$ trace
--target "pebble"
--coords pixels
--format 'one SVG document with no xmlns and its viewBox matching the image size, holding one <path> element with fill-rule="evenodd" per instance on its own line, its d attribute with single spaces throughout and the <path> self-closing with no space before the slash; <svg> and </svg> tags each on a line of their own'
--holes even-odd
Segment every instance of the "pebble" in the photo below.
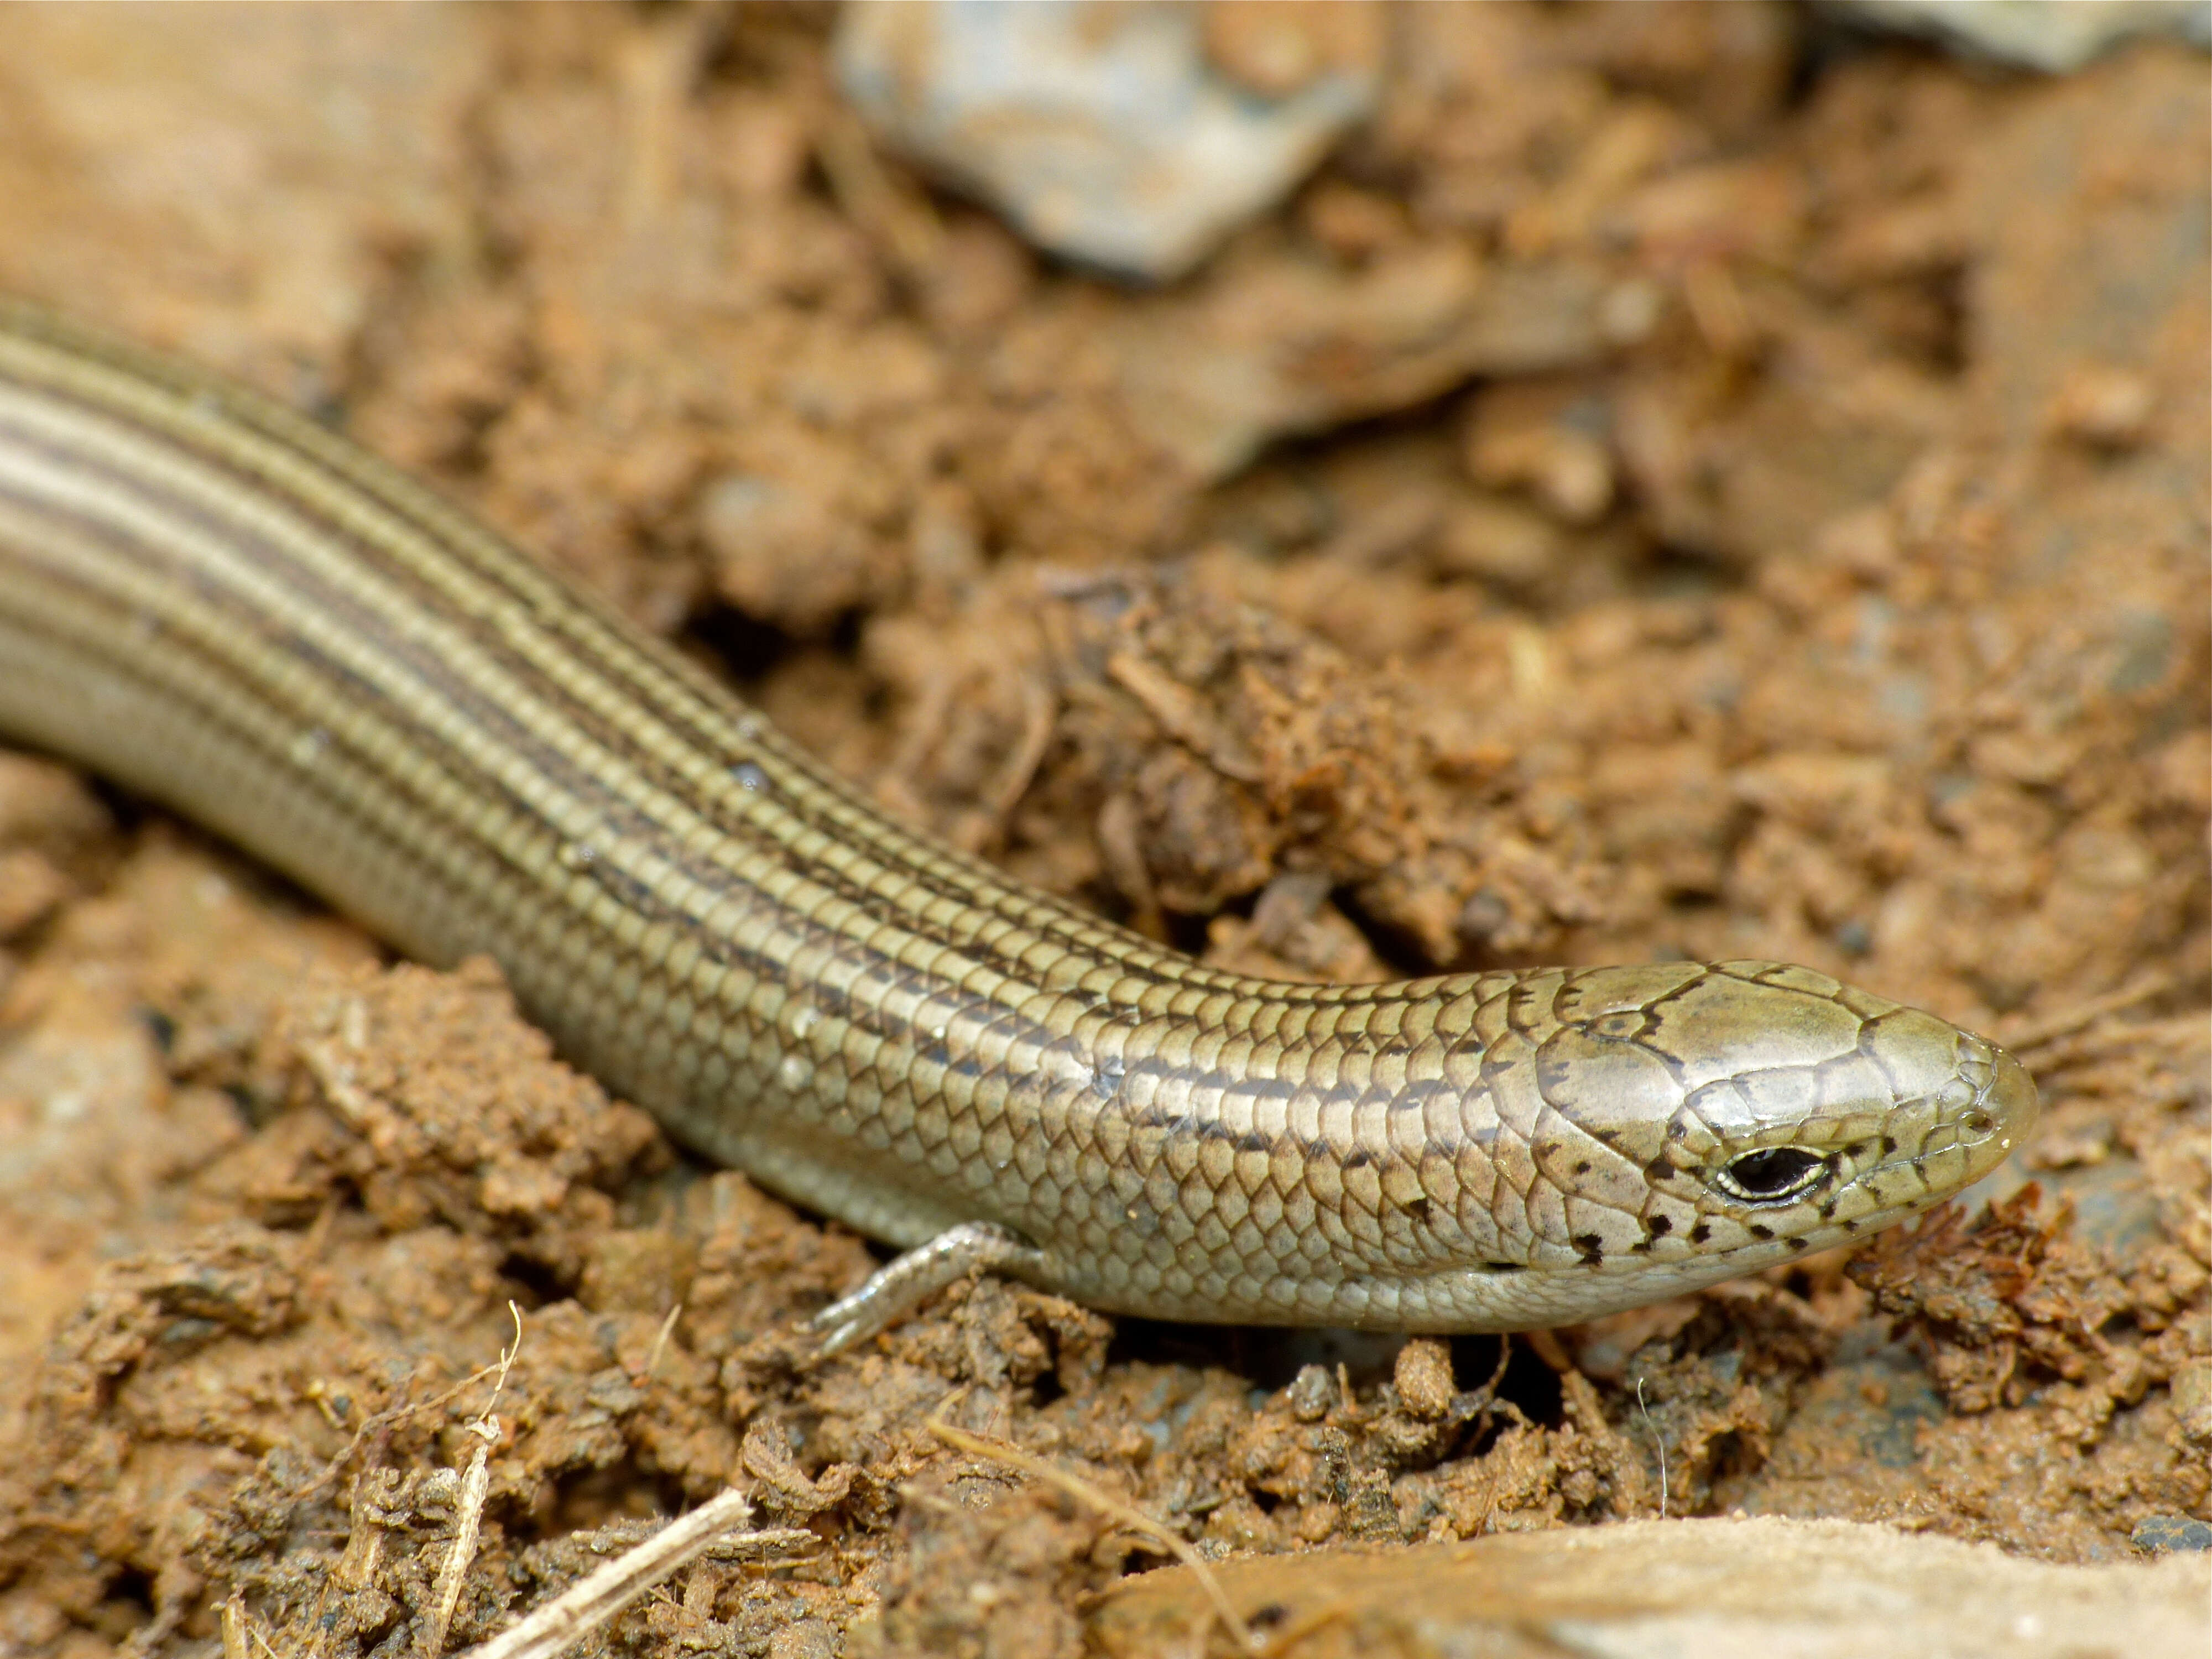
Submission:
<svg viewBox="0 0 2212 1659">
<path fill-rule="evenodd" d="M 1966 5 L 1956 0 L 1829 0 L 1825 9 L 1878 29 L 1938 38 L 1966 54 L 2055 74 L 2079 69 L 2128 38 L 2148 34 L 2178 36 L 2200 46 L 2212 45 L 2212 13 L 2198 0 L 1978 0 Z"/>
<path fill-rule="evenodd" d="M 1344 131 L 1373 109 L 1379 80 L 1382 23 L 1337 8 L 1243 9 L 1233 24 L 1184 7 L 1001 6 L 987 0 L 861 0 L 842 11 L 834 54 L 842 91 L 876 137 L 994 207 L 1038 247 L 1110 274 L 1152 283 L 1188 272 L 1237 228 L 1284 198 Z"/>
<path fill-rule="evenodd" d="M 2130 1534 L 2130 1541 L 2137 1549 L 2154 1553 L 2212 1551 L 2212 1526 L 2186 1516 L 2163 1515 L 2148 1517 L 2137 1523 Z"/>
</svg>

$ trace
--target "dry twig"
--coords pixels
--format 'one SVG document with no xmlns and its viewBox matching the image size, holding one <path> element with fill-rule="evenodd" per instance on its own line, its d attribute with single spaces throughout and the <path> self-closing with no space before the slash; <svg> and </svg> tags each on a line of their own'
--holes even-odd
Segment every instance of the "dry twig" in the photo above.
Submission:
<svg viewBox="0 0 2212 1659">
<path fill-rule="evenodd" d="M 440 1659 L 462 1590 L 466 1569 L 474 1559 L 489 1484 L 488 1450 L 499 1441 L 500 1427 L 492 1412 L 502 1390 L 522 1341 L 522 1322 L 518 1307 L 510 1301 L 509 1310 L 514 1323 L 514 1341 L 501 1353 L 493 1392 L 483 1413 L 467 1425 L 467 1432 L 477 1440 L 462 1480 L 453 1540 L 438 1574 L 431 1615 L 423 1632 L 422 1651 L 425 1659 Z"/>
<path fill-rule="evenodd" d="M 725 1540 L 750 1520 L 752 1507 L 742 1494 L 732 1488 L 613 1559 L 492 1639 L 466 1651 L 459 1659 L 550 1659 L 569 1644 L 604 1626 L 669 1576 Z"/>
<path fill-rule="evenodd" d="M 684 1304 L 679 1300 L 672 1306 L 658 1329 L 650 1353 L 639 1380 L 641 1383 L 648 1382 L 653 1379 L 667 1344 L 676 1328 L 684 1310 Z"/>
<path fill-rule="evenodd" d="M 366 1418 L 346 1447 L 331 1461 L 316 1478 L 293 1493 L 295 1501 L 305 1500 L 337 1479 L 370 1436 L 412 1415 L 439 1409 L 483 1379 L 503 1374 L 501 1364 L 495 1363 L 479 1369 L 439 1394 L 419 1402 L 404 1402 Z"/>
<path fill-rule="evenodd" d="M 1660 1482 L 1658 1519 L 1667 1519 L 1668 1504 L 1668 1475 L 1665 1440 L 1653 1420 L 1644 1397 L 1645 1380 L 1640 1375 L 1636 1380 L 1636 1397 L 1638 1409 L 1652 1437 L 1656 1454 Z"/>
</svg>

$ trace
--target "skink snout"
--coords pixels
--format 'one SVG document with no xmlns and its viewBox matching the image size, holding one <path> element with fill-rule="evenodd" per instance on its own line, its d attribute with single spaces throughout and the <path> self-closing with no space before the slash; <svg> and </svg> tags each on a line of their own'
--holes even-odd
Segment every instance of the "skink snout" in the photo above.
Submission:
<svg viewBox="0 0 2212 1659">
<path fill-rule="evenodd" d="M 1992 1049 L 1991 1076 L 1962 1120 L 1961 1127 L 1970 1139 L 1978 1131 L 1989 1147 L 1990 1167 L 2023 1146 L 2040 1116 L 2039 1092 L 2030 1073 L 2016 1058 L 2002 1049 Z"/>
</svg>

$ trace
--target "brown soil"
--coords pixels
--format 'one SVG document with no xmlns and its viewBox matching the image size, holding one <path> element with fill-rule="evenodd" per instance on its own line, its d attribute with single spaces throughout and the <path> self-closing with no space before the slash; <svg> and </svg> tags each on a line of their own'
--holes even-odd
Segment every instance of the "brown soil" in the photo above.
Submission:
<svg viewBox="0 0 2212 1659">
<path fill-rule="evenodd" d="M 1799 960 L 2014 1042 L 2050 1105 L 1998 1207 L 1782 1275 L 1534 1340 L 1376 1344 L 1123 1324 L 1004 1283 L 974 1283 L 860 1352 L 817 1363 L 793 1322 L 866 1268 L 864 1244 L 678 1155 L 514 1018 L 495 973 L 413 969 L 221 848 L 41 758 L 0 754 L 0 1651 L 73 1655 L 211 1641 L 222 1615 L 289 1659 L 413 1651 L 512 1317 L 481 1541 L 450 1634 L 471 1642 L 670 1511 L 735 1483 L 811 1546 L 695 1566 L 612 1627 L 612 1650 L 1052 1655 L 1079 1647 L 1091 1595 L 1165 1555 L 1114 1519 L 934 1437 L 931 1414 L 1046 1456 L 1217 1554 L 1424 1540 L 1700 1510 L 1888 1519 L 2059 1563 L 2130 1558 L 2137 1528 L 2212 1517 L 2212 1229 L 2208 1204 L 2208 120 L 2203 58 L 2146 45 L 2063 81 L 1966 68 L 1918 48 L 1807 40 L 1801 13 L 1748 5 L 1399 10 L 1382 113 L 1291 201 L 1175 290 L 1127 292 L 1042 262 L 990 218 L 870 152 L 828 82 L 823 13 L 740 8 L 15 9 L 0 69 L 0 285 L 222 366 L 338 421 L 724 669 L 773 716 L 902 815 L 1216 962 L 1322 978 L 1512 962 L 1756 955 Z"/>
</svg>

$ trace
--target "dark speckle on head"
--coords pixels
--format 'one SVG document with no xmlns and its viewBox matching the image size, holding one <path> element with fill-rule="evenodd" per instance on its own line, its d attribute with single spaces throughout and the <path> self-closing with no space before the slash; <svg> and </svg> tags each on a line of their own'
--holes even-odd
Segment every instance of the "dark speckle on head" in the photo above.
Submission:
<svg viewBox="0 0 2212 1659">
<path fill-rule="evenodd" d="M 1755 1222 L 1747 1224 L 1747 1230 L 1753 1237 L 1764 1240 L 1771 1240 L 1774 1236 L 1772 1229 L 1764 1224 Z"/>
<path fill-rule="evenodd" d="M 1428 1218 L 1431 1206 L 1429 1200 L 1425 1197 L 1411 1200 L 1402 1206 L 1403 1213 L 1416 1223 L 1425 1223 Z"/>
<path fill-rule="evenodd" d="M 1501 1261 L 1488 1261 L 1481 1264 L 1483 1271 L 1497 1273 L 1512 1273 L 1524 1271 L 1524 1264 Z"/>
<path fill-rule="evenodd" d="M 1688 1241 L 1693 1244 L 1702 1244 L 1707 1242 L 1711 1236 L 1711 1228 L 1707 1222 L 1701 1219 L 1693 1225 L 1687 1236 Z"/>
<path fill-rule="evenodd" d="M 1805 1237 L 1794 1236 L 1784 1241 L 1791 1250 L 1802 1251 L 1808 1248 L 1808 1242 Z"/>
<path fill-rule="evenodd" d="M 1664 1237 L 1672 1231 L 1673 1219 L 1666 1214 L 1656 1214 L 1648 1218 L 1645 1223 L 1645 1229 L 1648 1234 L 1654 1237 Z"/>
<path fill-rule="evenodd" d="M 1569 1242 L 1582 1255 L 1586 1264 L 1595 1266 L 1603 1261 L 1603 1240 L 1593 1232 L 1573 1236 Z"/>
<path fill-rule="evenodd" d="M 1593 1167 L 1592 1162 L 1586 1158 L 1577 1161 L 1574 1167 L 1574 1174 L 1577 1176 L 1588 1175 Z"/>
<path fill-rule="evenodd" d="M 1886 1158 L 1894 1153 L 1898 1149 L 1899 1144 L 1894 1137 L 1886 1135 L 1881 1138 L 1881 1155 Z"/>
</svg>

